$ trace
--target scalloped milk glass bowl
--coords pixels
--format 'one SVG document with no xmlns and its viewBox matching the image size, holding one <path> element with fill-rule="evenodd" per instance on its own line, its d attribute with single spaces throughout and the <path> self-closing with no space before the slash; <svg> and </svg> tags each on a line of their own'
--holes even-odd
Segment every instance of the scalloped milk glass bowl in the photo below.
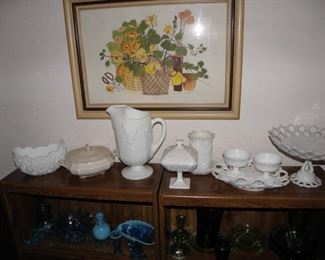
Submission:
<svg viewBox="0 0 325 260">
<path fill-rule="evenodd" d="M 247 166 L 249 162 L 251 156 L 249 152 L 243 149 L 235 148 L 233 149 L 228 149 L 223 152 L 223 158 L 225 162 L 228 166 L 239 168 Z"/>
<path fill-rule="evenodd" d="M 282 161 L 281 157 L 279 155 L 271 153 L 257 153 L 253 158 L 253 162 L 255 169 L 262 172 L 266 172 L 270 173 L 275 172 L 280 168 Z"/>
<path fill-rule="evenodd" d="M 64 160 L 65 156 L 65 144 L 63 140 L 61 140 L 55 143 L 52 143 L 46 146 L 30 147 L 26 147 L 22 148 L 18 147 L 14 147 L 12 150 L 14 163 L 21 171 L 29 175 L 36 176 L 48 174 L 53 172 L 60 167 L 60 161 Z"/>
</svg>

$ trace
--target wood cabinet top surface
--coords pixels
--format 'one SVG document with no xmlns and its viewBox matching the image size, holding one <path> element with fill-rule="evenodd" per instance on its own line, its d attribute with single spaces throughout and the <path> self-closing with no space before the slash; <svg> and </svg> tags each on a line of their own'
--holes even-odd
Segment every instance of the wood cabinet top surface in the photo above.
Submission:
<svg viewBox="0 0 325 260">
<path fill-rule="evenodd" d="M 160 182 L 162 174 L 162 170 L 160 164 L 149 164 L 155 170 L 150 177 L 143 180 L 127 180 L 121 176 L 121 171 L 125 166 L 120 163 L 116 163 L 104 174 L 86 178 L 80 178 L 72 174 L 61 166 L 56 172 L 42 176 L 30 176 L 18 170 L 16 170 L 1 180 L 1 184 L 6 191 L 13 192 L 36 195 L 91 199 L 106 200 L 145 202 L 152 203 L 157 196 Z"/>
<path fill-rule="evenodd" d="M 179 206 L 198 207 L 202 206 L 211 207 L 238 208 L 325 208 L 325 172 L 319 167 L 315 167 L 314 171 L 318 177 L 322 179 L 323 183 L 320 187 L 307 189 L 290 183 L 285 187 L 271 189 L 267 189 L 263 191 L 255 192 L 245 191 L 241 190 L 214 178 L 212 174 L 204 175 L 195 175 L 184 173 L 184 177 L 191 178 L 190 190 L 173 189 L 169 189 L 169 185 L 170 177 L 175 177 L 177 174 L 166 171 L 164 173 L 159 195 L 160 201 L 160 205 L 167 206 Z M 282 167 L 291 174 L 299 170 L 299 167 Z"/>
</svg>

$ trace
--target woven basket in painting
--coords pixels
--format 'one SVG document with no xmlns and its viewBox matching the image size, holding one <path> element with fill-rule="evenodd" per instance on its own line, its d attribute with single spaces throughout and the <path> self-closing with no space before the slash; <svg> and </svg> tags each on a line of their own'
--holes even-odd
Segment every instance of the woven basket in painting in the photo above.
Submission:
<svg viewBox="0 0 325 260">
<path fill-rule="evenodd" d="M 152 75 L 145 74 L 145 75 L 141 77 L 142 89 L 142 93 L 145 95 L 164 95 L 168 94 L 169 85 L 171 76 L 170 77 L 170 72 L 166 70 L 162 70 Z"/>
<path fill-rule="evenodd" d="M 141 91 L 142 87 L 142 85 L 140 77 L 132 75 L 134 74 L 132 73 L 128 73 L 128 74 L 124 76 L 123 81 L 123 85 L 124 85 L 126 89 L 137 91 Z"/>
</svg>

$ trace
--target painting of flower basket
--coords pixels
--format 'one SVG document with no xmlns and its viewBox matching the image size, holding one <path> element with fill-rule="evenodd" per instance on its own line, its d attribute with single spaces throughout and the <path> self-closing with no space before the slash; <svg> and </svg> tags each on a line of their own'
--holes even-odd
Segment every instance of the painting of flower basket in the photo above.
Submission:
<svg viewBox="0 0 325 260">
<path fill-rule="evenodd" d="M 66 24 L 76 108 L 78 118 L 106 118 L 105 109 L 112 104 L 127 104 L 136 108 L 150 111 L 153 115 L 168 118 L 192 118 L 197 119 L 220 118 L 239 119 L 239 112 L 241 80 L 243 9 L 243 0 L 193 0 L 171 1 L 167 0 L 153 1 L 102 1 L 64 0 Z"/>
</svg>

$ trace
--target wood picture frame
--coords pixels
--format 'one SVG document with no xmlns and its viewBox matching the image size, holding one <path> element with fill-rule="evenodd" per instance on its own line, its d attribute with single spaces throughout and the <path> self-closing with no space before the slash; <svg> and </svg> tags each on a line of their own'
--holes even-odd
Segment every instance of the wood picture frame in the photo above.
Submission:
<svg viewBox="0 0 325 260">
<path fill-rule="evenodd" d="M 167 119 L 239 119 L 240 107 L 242 63 L 244 7 L 244 0 L 184 0 L 122 1 L 63 0 L 68 44 L 77 118 L 84 119 L 99 119 L 108 117 L 104 110 L 111 105 L 126 104 L 138 109 L 149 111 L 154 117 L 158 116 Z"/>
</svg>

